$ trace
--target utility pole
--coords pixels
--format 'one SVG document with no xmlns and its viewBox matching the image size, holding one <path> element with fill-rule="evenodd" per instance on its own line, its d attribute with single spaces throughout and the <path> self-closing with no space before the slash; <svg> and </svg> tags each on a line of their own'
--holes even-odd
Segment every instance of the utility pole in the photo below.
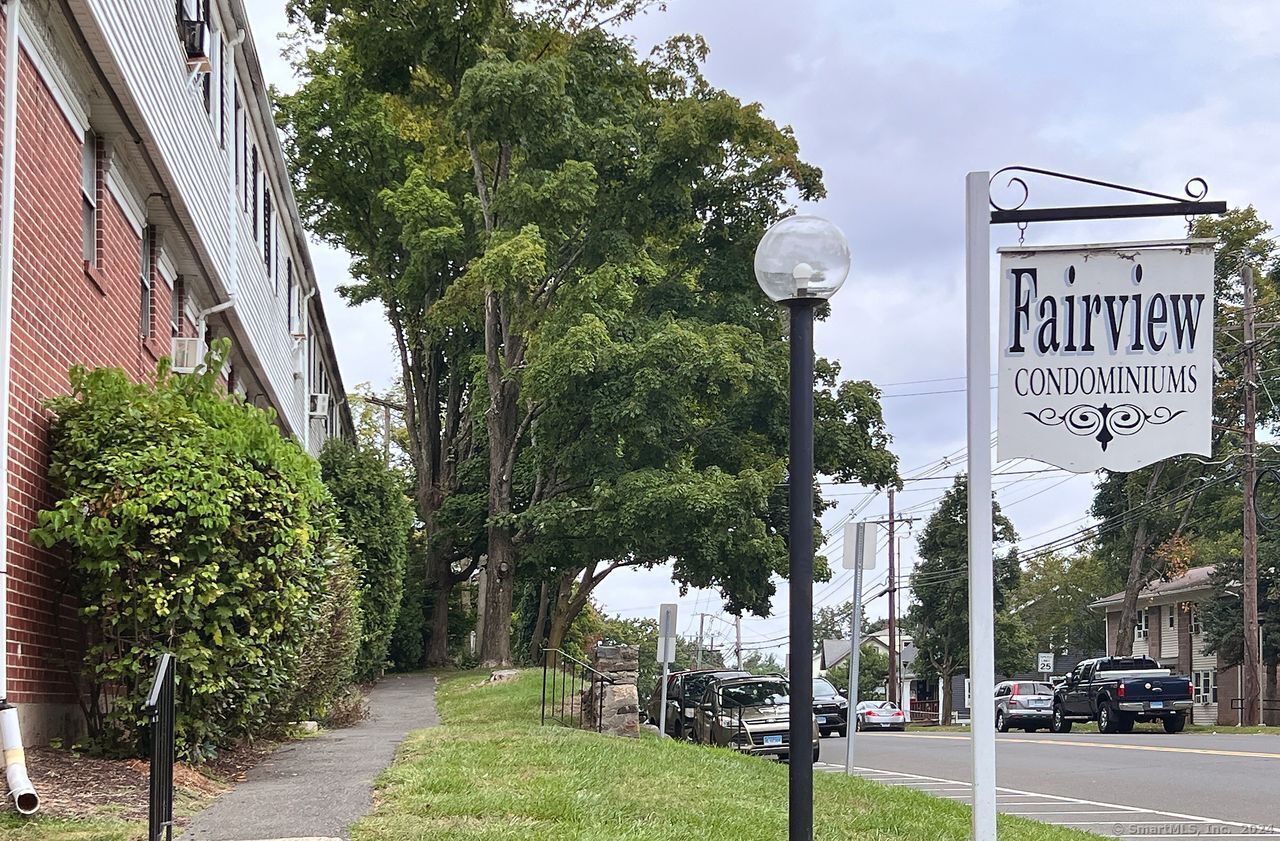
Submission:
<svg viewBox="0 0 1280 841">
<path fill-rule="evenodd" d="M 390 458 L 390 414 L 391 408 L 389 404 L 385 403 L 382 405 L 383 411 L 383 444 L 384 468 L 389 468 Z"/>
<path fill-rule="evenodd" d="M 706 613 L 699 614 L 699 628 L 697 640 L 695 659 L 695 668 L 701 668 L 702 664 L 702 659 L 703 639 Z"/>
<path fill-rule="evenodd" d="M 741 628 L 741 617 L 735 617 L 735 643 L 736 665 L 737 670 L 741 671 L 743 666 L 742 655 Z"/>
<path fill-rule="evenodd" d="M 1257 368 L 1254 328 L 1254 275 L 1252 267 L 1246 265 L 1243 270 L 1243 317 L 1244 363 L 1243 403 L 1244 413 L 1243 480 L 1243 648 L 1244 654 L 1242 696 L 1243 721 L 1247 725 L 1259 725 L 1261 696 L 1258 673 L 1260 663 L 1257 576 L 1257 532 L 1255 491 L 1256 477 L 1256 410 Z"/>
<path fill-rule="evenodd" d="M 897 576 L 895 546 L 895 489 L 891 486 L 888 490 L 888 531 L 889 535 L 888 558 L 889 591 L 888 596 L 888 633 L 889 663 L 887 695 L 890 702 L 898 703 L 897 679 L 898 671 L 898 649 L 896 641 L 896 604 Z M 860 605 L 854 605 L 855 612 L 859 612 Z"/>
</svg>

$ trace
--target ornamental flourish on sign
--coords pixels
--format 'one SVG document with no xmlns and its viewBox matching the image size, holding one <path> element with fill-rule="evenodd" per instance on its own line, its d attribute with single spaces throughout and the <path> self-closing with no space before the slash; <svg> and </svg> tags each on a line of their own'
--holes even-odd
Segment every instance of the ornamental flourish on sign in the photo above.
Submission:
<svg viewBox="0 0 1280 841">
<path fill-rule="evenodd" d="M 1075 436 L 1094 436 L 1105 453 L 1110 442 L 1118 436 L 1128 436 L 1136 434 L 1148 424 L 1162 425 L 1183 414 L 1185 410 L 1174 411 L 1162 405 L 1149 412 L 1133 404 L 1123 404 L 1113 407 L 1103 403 L 1100 407 L 1087 404 L 1076 405 L 1060 414 L 1054 408 L 1045 408 L 1037 412 L 1023 412 L 1045 426 L 1062 426 Z"/>
</svg>

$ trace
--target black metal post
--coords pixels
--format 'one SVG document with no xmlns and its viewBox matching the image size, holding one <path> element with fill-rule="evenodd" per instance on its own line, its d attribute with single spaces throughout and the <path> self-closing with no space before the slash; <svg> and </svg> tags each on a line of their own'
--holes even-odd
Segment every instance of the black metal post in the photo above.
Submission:
<svg viewBox="0 0 1280 841">
<path fill-rule="evenodd" d="M 541 709 L 541 719 L 540 724 L 545 726 L 546 716 L 547 684 L 547 659 L 544 649 L 542 660 L 542 686 Z"/>
<path fill-rule="evenodd" d="M 814 352 L 813 348 L 814 310 L 820 301 L 816 299 L 794 299 L 786 302 L 790 312 L 790 387 L 789 530 L 790 641 L 789 774 L 789 841 L 813 841 L 813 764 L 811 760 L 812 724 L 812 636 L 813 568 L 814 546 L 813 432 L 814 422 Z"/>
</svg>

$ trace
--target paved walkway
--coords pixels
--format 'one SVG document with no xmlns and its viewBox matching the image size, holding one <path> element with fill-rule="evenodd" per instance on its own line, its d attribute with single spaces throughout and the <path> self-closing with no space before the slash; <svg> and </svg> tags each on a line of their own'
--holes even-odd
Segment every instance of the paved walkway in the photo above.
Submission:
<svg viewBox="0 0 1280 841">
<path fill-rule="evenodd" d="M 354 727 L 329 732 L 281 747 L 248 773 L 247 779 L 196 816 L 181 835 L 181 841 L 256 841 L 270 839 L 324 838 L 347 839 L 351 825 L 368 811 L 372 803 L 372 780 L 392 762 L 397 746 L 410 731 L 439 724 L 434 702 L 435 678 L 426 674 L 388 675 L 371 692 L 369 718 Z"/>
</svg>

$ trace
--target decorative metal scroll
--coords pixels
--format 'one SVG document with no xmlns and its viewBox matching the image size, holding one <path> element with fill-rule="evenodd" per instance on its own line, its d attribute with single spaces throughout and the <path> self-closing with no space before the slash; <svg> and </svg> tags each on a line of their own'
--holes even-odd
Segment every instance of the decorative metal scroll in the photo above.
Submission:
<svg viewBox="0 0 1280 841">
<path fill-rule="evenodd" d="M 1226 212 L 1226 201 L 1205 201 L 1209 191 L 1207 181 L 1199 176 L 1186 181 L 1182 196 L 1166 194 L 1120 184 L 1039 168 L 1020 165 L 1013 165 L 998 170 L 991 176 L 990 184 L 994 186 L 997 179 L 1008 173 L 1033 174 L 1161 200 L 1156 203 L 1029 209 L 1025 207 L 1030 197 L 1030 188 L 1026 179 L 1018 174 L 1012 175 L 1004 186 L 1008 188 L 1020 187 L 1022 195 L 1018 203 L 1007 206 L 1002 204 L 989 192 L 989 202 L 992 209 L 991 220 L 993 224 L 1116 218 L 1132 218 L 1175 215 L 1192 216 Z"/>
<path fill-rule="evenodd" d="M 1147 424 L 1162 425 L 1183 414 L 1185 410 L 1174 411 L 1162 406 L 1150 412 L 1130 403 L 1112 407 L 1104 403 L 1100 406 L 1084 404 L 1074 406 L 1060 414 L 1054 408 L 1046 408 L 1039 411 L 1022 413 L 1047 426 L 1062 426 L 1074 436 L 1094 436 L 1104 452 L 1115 437 L 1134 435 L 1143 429 Z"/>
</svg>

